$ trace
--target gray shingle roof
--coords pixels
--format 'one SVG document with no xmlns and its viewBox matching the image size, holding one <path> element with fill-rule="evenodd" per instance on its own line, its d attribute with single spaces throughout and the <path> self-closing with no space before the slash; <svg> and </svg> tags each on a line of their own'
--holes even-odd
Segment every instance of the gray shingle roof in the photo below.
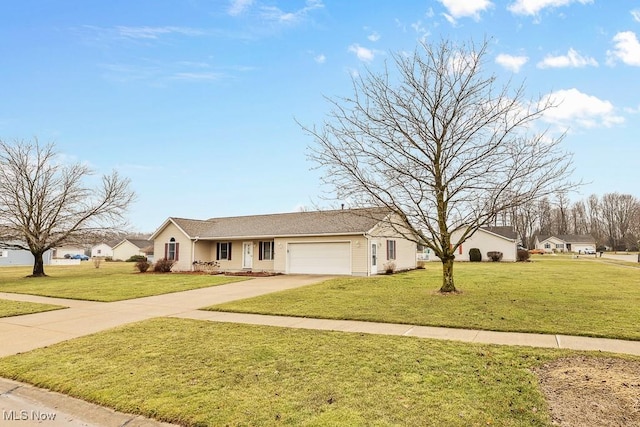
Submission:
<svg viewBox="0 0 640 427">
<path fill-rule="evenodd" d="M 387 216 L 388 211 L 376 208 L 368 209 L 352 209 L 325 211 L 316 211 L 231 217 L 213 218 L 206 220 L 198 220 L 179 218 L 169 218 L 177 225 L 191 238 L 210 239 L 241 237 L 262 237 L 316 235 L 326 235 L 364 233 L 369 231 Z"/>
<path fill-rule="evenodd" d="M 145 239 L 134 239 L 128 238 L 124 240 L 126 240 L 141 249 L 147 248 L 150 244 L 151 246 L 153 242 L 150 241 Z"/>
<path fill-rule="evenodd" d="M 512 226 L 496 226 L 494 227 L 482 227 L 482 229 L 498 235 L 513 240 L 518 240 L 518 235 Z"/>
</svg>

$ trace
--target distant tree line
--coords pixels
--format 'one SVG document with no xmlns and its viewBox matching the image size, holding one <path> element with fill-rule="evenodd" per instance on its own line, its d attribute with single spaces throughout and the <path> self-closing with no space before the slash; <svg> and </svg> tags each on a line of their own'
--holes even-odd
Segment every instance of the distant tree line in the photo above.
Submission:
<svg viewBox="0 0 640 427">
<path fill-rule="evenodd" d="M 604 194 L 600 197 L 594 194 L 583 200 L 571 202 L 566 193 L 558 193 L 552 198 L 547 197 L 521 205 L 501 214 L 497 220 L 499 224 L 512 224 L 521 237 L 523 245 L 529 248 L 533 248 L 536 235 L 556 235 L 589 234 L 595 238 L 599 249 L 638 251 L 640 244 L 640 199 L 628 194 L 622 194 L 616 192 Z"/>
</svg>

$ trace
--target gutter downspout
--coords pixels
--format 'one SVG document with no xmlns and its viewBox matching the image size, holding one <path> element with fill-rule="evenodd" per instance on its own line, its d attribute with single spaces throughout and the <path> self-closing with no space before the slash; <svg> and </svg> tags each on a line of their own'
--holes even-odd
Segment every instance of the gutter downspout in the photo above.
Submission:
<svg viewBox="0 0 640 427">
<path fill-rule="evenodd" d="M 365 238 L 365 243 L 367 246 L 367 277 L 369 277 L 372 275 L 371 272 L 371 263 L 372 259 L 371 248 L 370 236 L 366 233 L 363 233 L 363 237 Z"/>
<path fill-rule="evenodd" d="M 200 236 L 195 236 L 194 240 L 192 240 L 191 262 L 191 266 L 190 267 L 191 271 L 194 271 L 195 253 L 195 245 L 197 241 L 198 243 L 199 237 Z"/>
</svg>

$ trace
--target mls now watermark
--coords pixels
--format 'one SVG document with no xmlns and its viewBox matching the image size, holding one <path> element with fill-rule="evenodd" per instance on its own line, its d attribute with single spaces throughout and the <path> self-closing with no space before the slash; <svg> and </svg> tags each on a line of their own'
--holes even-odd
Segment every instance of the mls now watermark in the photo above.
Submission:
<svg viewBox="0 0 640 427">
<path fill-rule="evenodd" d="M 3 410 L 2 419 L 5 421 L 54 421 L 57 414 L 52 412 L 43 412 L 35 410 L 22 410 L 18 411 L 14 410 Z"/>
</svg>

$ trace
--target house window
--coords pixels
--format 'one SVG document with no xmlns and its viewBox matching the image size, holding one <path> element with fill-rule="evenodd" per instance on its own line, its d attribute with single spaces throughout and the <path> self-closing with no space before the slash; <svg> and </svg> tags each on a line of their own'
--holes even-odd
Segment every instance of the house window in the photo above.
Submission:
<svg viewBox="0 0 640 427">
<path fill-rule="evenodd" d="M 102 253 L 101 249 L 98 249 L 97 252 L 98 256 L 99 255 Z"/>
<path fill-rule="evenodd" d="M 178 261 L 179 259 L 179 244 L 180 243 L 176 242 L 175 238 L 170 238 L 169 243 L 165 244 L 165 258 L 169 260 Z"/>
<path fill-rule="evenodd" d="M 545 249 L 551 249 L 551 247 L 550 243 L 545 243 L 544 246 Z"/>
<path fill-rule="evenodd" d="M 394 240 L 387 240 L 387 260 L 395 260 L 396 258 L 396 241 Z"/>
<path fill-rule="evenodd" d="M 232 246 L 231 242 L 218 242 L 217 245 L 217 253 L 216 260 L 231 260 L 231 250 Z"/>
<path fill-rule="evenodd" d="M 559 243 L 555 245 L 556 247 L 556 249 L 564 249 L 564 245 L 565 244 Z"/>
<path fill-rule="evenodd" d="M 274 242 L 272 241 L 261 241 L 263 242 L 259 242 L 259 260 L 273 260 L 274 258 Z"/>
</svg>

